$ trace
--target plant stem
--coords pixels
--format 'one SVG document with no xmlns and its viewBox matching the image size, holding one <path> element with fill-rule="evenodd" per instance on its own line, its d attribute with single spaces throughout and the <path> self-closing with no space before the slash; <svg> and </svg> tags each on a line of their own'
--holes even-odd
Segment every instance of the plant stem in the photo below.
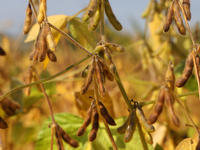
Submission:
<svg viewBox="0 0 200 150">
<path fill-rule="evenodd" d="M 175 98 L 175 99 L 183 110 L 188 118 L 191 122 L 197 133 L 200 135 L 200 133 L 194 122 L 190 116 L 188 112 L 182 104 L 176 94 L 171 90 L 170 91 L 173 95 Z"/>
<path fill-rule="evenodd" d="M 33 3 L 32 0 L 29 0 L 29 1 L 31 4 L 34 11 L 34 13 L 37 19 L 37 12 Z"/>
<path fill-rule="evenodd" d="M 195 45 L 195 43 L 190 29 L 186 16 L 185 12 L 180 1 L 178 0 L 178 2 L 182 12 L 186 25 L 191 38 L 193 45 Z"/>
<path fill-rule="evenodd" d="M 105 128 L 107 132 L 113 146 L 114 150 L 118 150 L 118 149 L 114 140 L 112 136 L 112 134 L 109 128 L 107 123 L 103 117 L 102 117 L 99 107 L 99 99 L 98 86 L 96 74 L 95 72 L 93 79 L 94 77 L 94 93 L 96 104 L 97 110 L 99 115 L 105 126 Z"/>
<path fill-rule="evenodd" d="M 139 121 L 135 122 L 137 123 L 137 125 L 140 137 L 142 144 L 144 150 L 148 150 L 148 147 L 143 135 L 143 133 L 141 127 L 139 123 Z"/>
<path fill-rule="evenodd" d="M 67 34 L 61 30 L 50 23 L 49 24 L 50 28 L 51 27 L 63 36 L 69 41 L 75 45 L 75 46 L 84 51 L 90 56 L 93 56 L 91 55 L 93 54 L 88 51 L 82 46 L 71 37 Z"/>
<path fill-rule="evenodd" d="M 134 111 L 133 110 L 131 103 L 125 91 L 120 79 L 118 74 L 117 69 L 114 74 L 115 78 L 116 81 L 120 90 L 122 95 L 123 95 L 124 99 L 128 106 L 130 112 Z"/>
<path fill-rule="evenodd" d="M 55 124 L 55 121 L 52 107 L 48 96 L 46 93 L 46 92 L 42 83 L 39 84 L 41 88 L 47 102 L 49 107 L 50 112 L 52 119 L 53 124 Z M 33 67 L 34 69 L 37 80 L 40 80 L 39 76 L 35 67 Z"/>
<path fill-rule="evenodd" d="M 87 9 L 88 8 L 85 8 L 81 10 L 69 18 L 69 20 L 73 19 L 74 18 L 81 13 Z"/>
<path fill-rule="evenodd" d="M 105 4 L 104 0 L 101 0 L 101 20 L 100 24 L 101 22 L 100 26 L 101 38 L 102 41 L 106 41 L 106 39 L 105 34 L 106 36 L 105 31 L 105 23 L 104 16 Z"/>
<path fill-rule="evenodd" d="M 0 101 L 4 98 L 17 91 L 27 87 L 35 85 L 48 81 L 57 77 L 63 74 L 73 68 L 80 64 L 86 60 L 91 56 L 87 55 L 86 57 L 74 64 L 68 67 L 62 71 L 54 75 L 40 80 L 29 84 L 27 84 L 23 86 L 16 88 L 13 89 L 6 93 L 1 96 L 0 97 Z"/>
</svg>

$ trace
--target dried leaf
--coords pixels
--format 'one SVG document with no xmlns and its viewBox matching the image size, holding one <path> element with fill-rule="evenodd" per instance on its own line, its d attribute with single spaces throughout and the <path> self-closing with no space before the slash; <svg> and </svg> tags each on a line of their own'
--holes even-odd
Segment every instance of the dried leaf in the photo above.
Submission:
<svg viewBox="0 0 200 150">
<path fill-rule="evenodd" d="M 62 30 L 63 29 L 65 28 L 68 22 L 68 20 L 67 20 L 69 16 L 63 15 L 51 15 L 53 16 L 49 16 L 48 19 L 49 23 L 53 24 L 53 25 Z M 38 23 L 37 23 L 33 25 L 27 37 L 24 42 L 27 43 L 25 42 L 29 42 L 35 40 L 36 40 L 37 36 L 39 32 L 39 27 Z M 51 30 L 53 35 L 56 40 L 54 41 L 58 42 L 59 41 L 58 39 L 60 36 L 58 32 L 53 29 Z"/>
<path fill-rule="evenodd" d="M 187 138 L 185 139 L 179 143 L 179 144 L 176 148 L 175 150 L 196 150 L 197 141 L 196 143 L 195 139 L 191 138 Z"/>
</svg>

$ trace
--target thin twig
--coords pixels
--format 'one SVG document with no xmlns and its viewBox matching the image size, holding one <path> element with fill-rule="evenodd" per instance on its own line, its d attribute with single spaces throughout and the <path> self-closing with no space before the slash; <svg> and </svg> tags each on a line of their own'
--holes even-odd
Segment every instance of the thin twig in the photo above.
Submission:
<svg viewBox="0 0 200 150">
<path fill-rule="evenodd" d="M 37 19 L 37 12 L 33 3 L 32 0 L 29 0 L 29 1 L 31 4 L 34 11 L 34 13 Z"/>
<path fill-rule="evenodd" d="M 54 135 L 56 124 L 53 123 L 51 127 L 51 149 L 49 150 L 53 150 L 53 141 Z"/>
<path fill-rule="evenodd" d="M 55 123 L 55 121 L 52 107 L 48 96 L 46 93 L 46 92 L 42 83 L 39 84 L 41 88 L 47 102 L 49 107 L 50 113 L 52 118 L 52 122 Z M 34 70 L 37 80 L 40 80 L 40 78 L 35 67 L 34 68 L 33 66 Z"/>
<path fill-rule="evenodd" d="M 191 38 L 193 45 L 195 45 L 195 43 L 190 29 L 186 16 L 185 12 L 180 1 L 178 0 L 178 2 L 182 12 L 186 25 Z"/>
<path fill-rule="evenodd" d="M 94 77 L 94 93 L 96 104 L 97 110 L 99 115 L 105 126 L 105 128 L 107 132 L 113 146 L 114 150 L 118 150 L 118 149 L 114 140 L 112 136 L 112 134 L 109 128 L 107 123 L 103 117 L 102 116 L 100 112 L 99 105 L 99 98 L 98 87 L 96 74 L 95 72 L 93 79 Z"/>
<path fill-rule="evenodd" d="M 61 30 L 50 23 L 49 24 L 50 28 L 51 27 L 63 36 L 69 41 L 75 45 L 75 46 L 84 51 L 89 55 L 92 56 L 92 55 L 93 54 L 88 51 L 82 46 L 71 37 L 67 34 Z"/>
<path fill-rule="evenodd" d="M 106 41 L 106 39 L 105 34 L 106 36 L 105 31 L 105 24 L 104 15 L 105 5 L 105 1 L 103 0 L 101 0 L 101 19 L 100 24 L 101 22 L 100 26 L 101 38 L 102 41 Z"/>
</svg>

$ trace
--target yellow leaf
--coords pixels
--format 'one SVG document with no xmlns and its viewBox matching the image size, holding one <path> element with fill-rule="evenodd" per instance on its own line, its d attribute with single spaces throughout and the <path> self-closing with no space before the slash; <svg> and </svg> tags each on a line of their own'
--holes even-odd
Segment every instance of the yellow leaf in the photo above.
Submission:
<svg viewBox="0 0 200 150">
<path fill-rule="evenodd" d="M 53 25 L 62 30 L 66 25 L 67 25 L 69 16 L 63 15 L 52 15 L 54 16 L 49 16 L 48 19 L 49 23 L 53 24 Z M 27 43 L 25 42 L 29 42 L 35 40 L 36 40 L 37 36 L 39 32 L 39 27 L 38 23 L 37 23 L 33 25 L 27 37 L 24 42 Z M 53 35 L 57 42 L 59 41 L 60 34 L 56 31 L 53 29 L 51 29 Z"/>
<path fill-rule="evenodd" d="M 47 55 L 45 59 L 43 62 L 43 69 L 45 70 L 49 62 L 49 59 Z"/>
<path fill-rule="evenodd" d="M 91 96 L 94 97 L 94 90 L 89 90 L 85 93 L 87 94 L 81 95 L 80 92 L 75 92 L 75 103 L 79 113 L 83 118 L 85 118 L 87 110 L 91 104 L 92 99 L 88 98 Z M 111 99 L 108 93 L 106 93 L 104 97 L 100 99 L 106 108 L 109 114 L 113 117 L 114 117 L 113 104 Z"/>
<path fill-rule="evenodd" d="M 191 138 L 187 138 L 185 139 L 178 144 L 180 145 L 177 146 L 175 150 L 196 150 L 197 143 L 195 139 Z"/>
</svg>

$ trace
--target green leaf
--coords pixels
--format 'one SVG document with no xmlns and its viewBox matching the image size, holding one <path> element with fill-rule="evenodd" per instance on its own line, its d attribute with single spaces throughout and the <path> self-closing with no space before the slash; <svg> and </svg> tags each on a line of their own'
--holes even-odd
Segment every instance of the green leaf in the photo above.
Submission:
<svg viewBox="0 0 200 150">
<path fill-rule="evenodd" d="M 73 138 L 79 142 L 79 147 L 77 148 L 73 148 L 68 144 L 63 141 L 63 144 L 66 150 L 85 150 L 88 144 L 88 137 L 87 139 L 88 130 L 86 130 L 86 132 L 83 136 L 79 137 L 76 134 L 76 133 L 81 126 L 84 120 L 72 114 L 66 113 L 61 113 L 59 114 L 55 114 L 54 116 L 56 121 L 66 132 L 68 134 Z M 52 122 L 50 117 L 43 125 L 41 130 L 39 133 L 37 141 L 35 150 L 48 150 L 50 149 L 51 133 L 51 128 L 48 128 L 48 125 Z M 53 149 L 56 150 L 58 149 L 56 145 L 55 135 L 54 137 L 54 142 Z"/>
<path fill-rule="evenodd" d="M 81 22 L 80 18 L 74 18 L 70 20 L 69 25 L 69 30 L 73 38 L 84 47 L 89 51 L 92 51 L 96 44 L 95 36 L 94 35 L 92 31 L 91 33 L 88 29 L 88 23 L 85 23 Z"/>
<path fill-rule="evenodd" d="M 163 150 L 163 148 L 158 144 L 156 144 L 155 150 Z"/>
<path fill-rule="evenodd" d="M 23 99 L 24 99 L 23 95 L 23 91 L 21 90 L 19 90 L 15 92 L 10 95 L 11 99 L 16 102 L 21 106 L 21 108 L 18 112 L 18 113 L 21 112 L 22 112 L 23 108 Z M 23 85 L 20 81 L 14 78 L 11 79 L 10 87 L 11 89 L 19 87 Z"/>
<path fill-rule="evenodd" d="M 91 129 L 91 125 L 87 127 L 86 131 L 83 136 L 79 137 L 76 134 L 76 133 L 82 124 L 84 120 L 72 114 L 66 113 L 61 113 L 59 114 L 55 114 L 54 116 L 57 123 L 73 138 L 79 142 L 79 147 L 75 149 L 78 150 L 85 150 L 89 143 L 88 140 L 89 133 Z M 110 127 L 111 132 L 119 150 L 138 150 L 143 149 L 140 139 L 138 131 L 136 130 L 132 139 L 129 143 L 125 143 L 123 140 L 125 135 L 121 135 L 116 132 L 116 130 L 119 126 L 123 124 L 125 120 L 125 117 L 122 117 L 115 120 L 118 126 L 114 126 Z M 51 134 L 51 129 L 47 126 L 52 122 L 50 117 L 44 124 L 42 127 L 41 131 L 39 133 L 36 145 L 36 150 L 49 150 L 50 148 Z M 103 123 L 101 121 L 97 137 L 93 143 L 92 141 L 92 149 L 96 150 L 100 148 L 102 149 L 100 150 L 111 150 L 113 149 L 108 135 L 106 131 Z M 70 150 L 74 150 L 74 149 L 64 142 L 63 142 L 65 149 Z M 54 149 L 57 150 L 55 138 L 54 136 Z M 153 147 L 150 145 L 148 145 L 149 150 L 153 150 Z"/>
</svg>

